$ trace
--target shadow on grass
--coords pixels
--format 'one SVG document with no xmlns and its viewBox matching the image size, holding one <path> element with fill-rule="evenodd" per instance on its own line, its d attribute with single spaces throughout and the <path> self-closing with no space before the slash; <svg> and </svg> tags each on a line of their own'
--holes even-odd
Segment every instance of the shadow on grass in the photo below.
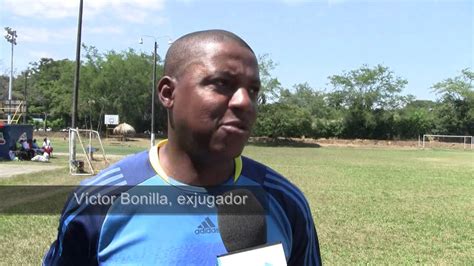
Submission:
<svg viewBox="0 0 474 266">
<path fill-rule="evenodd" d="M 261 147 L 289 147 L 300 148 L 307 147 L 318 148 L 322 147 L 319 144 L 315 143 L 304 142 L 303 140 L 297 140 L 285 138 L 250 138 L 248 144 L 249 145 Z"/>
</svg>

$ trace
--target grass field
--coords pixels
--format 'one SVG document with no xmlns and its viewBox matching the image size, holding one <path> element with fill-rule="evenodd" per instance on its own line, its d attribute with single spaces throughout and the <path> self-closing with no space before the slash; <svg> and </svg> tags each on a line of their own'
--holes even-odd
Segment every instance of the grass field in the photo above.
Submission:
<svg viewBox="0 0 474 266">
<path fill-rule="evenodd" d="M 474 257 L 474 152 L 450 150 L 380 149 L 348 148 L 305 148 L 248 146 L 244 154 L 268 165 L 286 176 L 303 190 L 309 201 L 317 228 L 324 263 L 330 265 L 363 264 L 473 264 Z M 59 215 L 0 215 L 0 247 L 2 264 L 38 264 L 45 251 L 56 236 Z M 0 185 L 29 184 L 77 184 L 81 178 L 68 176 L 66 168 L 28 176 L 19 176 L 0 180 Z M 130 153 L 144 148 L 149 143 L 129 143 L 124 147 L 119 144 L 106 144 L 108 153 Z M 31 198 L 28 204 L 29 195 L 21 195 L 23 200 L 17 204 L 48 205 L 57 195 L 46 195 L 45 199 Z M 66 164 L 66 158 L 59 157 L 52 164 Z M 62 151 L 62 144 L 57 142 L 56 151 Z M 59 199 L 66 196 L 60 194 Z"/>
</svg>

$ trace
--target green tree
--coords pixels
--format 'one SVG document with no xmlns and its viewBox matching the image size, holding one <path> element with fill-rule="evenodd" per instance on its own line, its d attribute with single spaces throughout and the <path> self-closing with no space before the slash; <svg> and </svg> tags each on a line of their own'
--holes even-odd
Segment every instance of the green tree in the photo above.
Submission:
<svg viewBox="0 0 474 266">
<path fill-rule="evenodd" d="M 311 131 L 311 115 L 306 109 L 293 105 L 278 103 L 266 104 L 260 108 L 257 121 L 253 133 L 256 136 L 266 136 L 274 138 L 277 137 L 297 137 L 308 136 Z"/>
<path fill-rule="evenodd" d="M 327 116 L 328 110 L 326 105 L 324 93 L 313 89 L 308 83 L 304 83 L 300 84 L 293 85 L 293 92 L 287 89 L 282 89 L 279 102 L 290 105 L 295 105 L 305 109 L 314 117 L 323 117 Z"/>
<path fill-rule="evenodd" d="M 87 60 L 85 64 L 83 73 L 85 77 L 84 86 L 87 93 L 81 95 L 81 99 L 84 109 L 93 110 L 96 115 L 94 119 L 99 125 L 103 119 L 101 118 L 103 114 L 119 114 L 121 122 L 126 122 L 135 127 L 137 131 L 142 131 L 149 128 L 151 117 L 151 110 L 152 60 L 150 56 L 142 53 L 138 54 L 132 49 L 119 53 L 112 51 L 103 54 L 99 54 L 94 48 L 89 48 L 86 56 Z M 159 65 L 157 77 L 161 76 L 163 66 Z M 158 101 L 156 106 L 157 114 L 161 110 Z M 158 123 L 157 128 L 163 127 L 163 124 Z"/>
<path fill-rule="evenodd" d="M 313 137 L 333 137 L 338 136 L 341 134 L 343 126 L 343 121 L 340 117 L 339 111 L 329 106 L 327 100 L 327 94 L 322 91 L 315 90 L 306 83 L 294 85 L 293 90 L 282 89 L 279 102 L 288 105 L 296 106 L 305 110 L 310 114 L 311 120 L 311 132 L 301 132 L 301 135 Z"/>
<path fill-rule="evenodd" d="M 395 121 L 396 115 L 394 112 L 406 104 L 408 98 L 400 94 L 407 81 L 395 75 L 389 68 L 379 65 L 372 68 L 365 65 L 358 69 L 343 73 L 342 75 L 334 75 L 329 77 L 333 92 L 328 96 L 329 105 L 339 110 L 345 110 L 345 126 L 343 134 L 346 137 L 369 138 L 390 138 L 394 136 L 393 128 L 387 128 L 386 125 L 378 124 L 378 122 L 385 121 L 388 116 Z M 386 112 L 392 112 L 388 115 Z"/>
<path fill-rule="evenodd" d="M 38 117 L 43 118 L 47 116 L 52 119 L 56 118 L 61 118 L 64 124 L 56 123 L 58 127 L 62 127 L 66 125 L 66 121 L 70 120 L 72 87 L 74 74 L 74 63 L 67 59 L 55 61 L 49 58 L 42 58 L 39 62 L 31 64 L 31 74 L 28 83 L 28 91 L 29 113 L 33 117 Z"/>
<path fill-rule="evenodd" d="M 0 75 L 0 100 L 4 100 L 7 99 L 8 95 L 7 96 L 8 90 L 9 76 L 5 75 Z"/>
<path fill-rule="evenodd" d="M 420 135 L 425 134 L 430 134 L 437 133 L 434 131 L 435 125 L 435 115 L 433 111 L 437 107 L 437 103 L 432 101 L 426 100 L 413 100 L 404 107 L 400 112 L 400 118 L 397 124 L 397 131 L 400 137 L 406 139 L 417 139 Z"/>
<path fill-rule="evenodd" d="M 436 110 L 437 118 L 437 125 L 436 129 L 438 133 L 445 134 L 449 134 L 470 135 L 474 134 L 474 73 L 469 69 L 462 70 L 460 75 L 453 78 L 449 78 L 441 82 L 436 83 L 432 88 L 440 96 L 439 101 L 439 105 Z"/>
<path fill-rule="evenodd" d="M 110 51 L 101 54 L 95 47 L 83 45 L 84 53 L 84 59 L 81 63 L 78 106 L 78 126 L 82 128 L 101 128 L 104 114 L 120 114 L 120 121 L 130 123 L 139 132 L 149 128 L 151 118 L 152 70 L 152 56 L 136 52 L 132 49 L 120 52 Z M 54 127 L 65 127 L 70 123 L 71 106 L 75 64 L 69 60 L 56 60 L 44 58 L 39 61 L 31 64 L 31 73 L 28 84 L 29 111 L 33 116 L 43 118 L 46 114 Z M 165 117 L 164 110 L 157 104 L 157 117 Z M 161 76 L 162 70 L 162 65 L 158 65 L 157 76 Z M 157 130 L 164 128 L 164 123 L 157 123 Z M 21 90 L 19 97 L 23 97 L 23 90 Z M 17 82 L 21 82 L 20 77 Z"/>
<path fill-rule="evenodd" d="M 259 71 L 261 83 L 261 87 L 260 92 L 258 98 L 258 104 L 263 105 L 269 103 L 276 102 L 279 98 L 280 90 L 282 89 L 281 84 L 277 78 L 273 77 L 271 72 L 276 68 L 277 64 L 270 58 L 268 54 L 263 54 L 258 57 L 259 65 Z"/>
</svg>

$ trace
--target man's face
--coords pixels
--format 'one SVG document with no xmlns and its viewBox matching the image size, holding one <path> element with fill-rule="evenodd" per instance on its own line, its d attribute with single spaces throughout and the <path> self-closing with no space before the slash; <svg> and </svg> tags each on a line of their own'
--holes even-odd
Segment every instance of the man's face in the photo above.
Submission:
<svg viewBox="0 0 474 266">
<path fill-rule="evenodd" d="M 181 144 L 186 145 L 185 149 L 197 155 L 205 154 L 225 158 L 233 158 L 241 154 L 256 118 L 256 101 L 260 87 L 260 83 L 257 60 L 251 51 L 232 41 L 225 42 L 213 42 L 202 44 L 201 48 L 203 53 L 185 69 L 176 82 L 175 93 L 172 115 L 174 131 Z"/>
</svg>

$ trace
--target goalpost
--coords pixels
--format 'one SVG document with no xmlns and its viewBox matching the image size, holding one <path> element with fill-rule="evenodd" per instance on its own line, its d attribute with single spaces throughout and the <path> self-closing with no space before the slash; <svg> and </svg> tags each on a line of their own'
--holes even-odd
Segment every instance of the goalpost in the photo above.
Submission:
<svg viewBox="0 0 474 266">
<path fill-rule="evenodd" d="M 422 147 L 424 148 L 428 147 L 447 148 L 460 148 L 473 150 L 474 146 L 474 140 L 473 136 L 450 135 L 438 135 L 424 134 L 422 141 Z"/>
<path fill-rule="evenodd" d="M 85 129 L 75 129 L 69 128 L 69 169 L 71 175 L 94 175 L 96 172 L 93 163 L 94 159 L 93 154 L 97 152 L 102 154 L 103 160 L 105 164 L 109 163 L 106 157 L 105 151 L 99 134 L 97 131 Z M 78 141 L 80 145 L 77 147 L 76 142 Z M 85 140 L 86 142 L 83 141 L 83 137 Z M 79 150 L 75 148 L 80 148 Z M 74 159 L 74 154 L 76 155 Z M 85 168 L 86 168 L 87 166 L 87 172 Z"/>
</svg>

